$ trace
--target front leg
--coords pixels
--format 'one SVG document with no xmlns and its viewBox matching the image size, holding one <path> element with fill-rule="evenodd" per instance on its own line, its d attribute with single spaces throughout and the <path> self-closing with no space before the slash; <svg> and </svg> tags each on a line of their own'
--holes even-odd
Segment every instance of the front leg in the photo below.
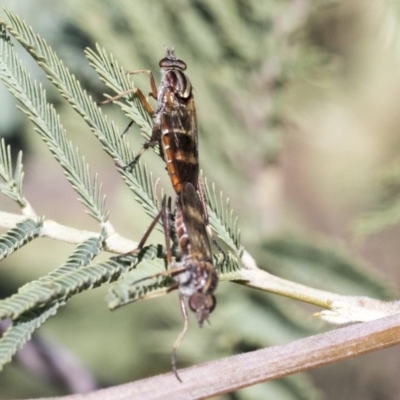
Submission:
<svg viewBox="0 0 400 400">
<path fill-rule="evenodd" d="M 137 163 L 142 155 L 147 149 L 151 147 L 152 148 L 160 144 L 161 134 L 160 126 L 156 123 L 153 127 L 152 131 L 152 135 L 149 141 L 145 142 L 143 146 L 139 151 L 135 158 L 130 162 L 126 165 L 118 165 L 125 170 L 128 169 L 133 168 Z"/>
</svg>

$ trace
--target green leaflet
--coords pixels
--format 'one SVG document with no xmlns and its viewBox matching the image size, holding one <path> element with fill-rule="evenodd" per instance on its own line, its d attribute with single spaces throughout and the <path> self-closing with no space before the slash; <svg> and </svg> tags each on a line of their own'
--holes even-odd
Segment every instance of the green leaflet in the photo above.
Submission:
<svg viewBox="0 0 400 400">
<path fill-rule="evenodd" d="M 54 301 L 61 301 L 81 292 L 116 280 L 120 275 L 126 271 L 121 265 L 111 261 L 94 265 L 84 266 L 76 270 L 65 274 L 55 279 L 43 279 L 29 283 L 28 286 L 23 286 L 17 293 L 10 297 L 0 301 L 0 319 L 10 318 L 15 319 L 30 309 L 43 306 Z"/>
<path fill-rule="evenodd" d="M 62 303 L 55 303 L 57 304 L 50 305 L 40 310 L 29 311 L 16 320 L 12 322 L 6 331 L 0 339 L 0 372 L 6 363 L 10 362 L 15 353 L 29 340 L 33 332 L 37 329 L 50 317 L 56 314 L 58 308 L 62 305 Z"/>
<path fill-rule="evenodd" d="M 104 235 L 95 238 L 91 238 L 77 246 L 76 250 L 72 254 L 65 263 L 55 270 L 37 280 L 30 282 L 19 289 L 17 293 L 7 298 L 0 301 L 0 319 L 4 319 L 9 318 L 14 319 L 18 318 L 23 314 L 36 308 L 46 307 L 55 302 L 63 301 L 67 299 L 72 295 L 109 279 L 112 274 L 110 270 L 116 274 L 115 267 L 94 268 L 88 265 L 93 258 L 99 253 L 104 239 Z"/>
<path fill-rule="evenodd" d="M 234 215 L 229 205 L 229 200 L 225 201 L 224 202 L 221 191 L 219 199 L 217 197 L 214 184 L 212 185 L 212 189 L 210 189 L 206 179 L 204 185 L 206 197 L 209 208 L 209 216 L 211 225 L 221 240 L 222 240 L 231 248 L 235 250 L 239 258 L 240 258 L 244 250 L 240 242 L 240 231 L 238 228 L 238 219 Z"/>
<path fill-rule="evenodd" d="M 18 224 L 15 228 L 11 229 L 6 233 L 0 236 L 0 260 L 1 260 L 8 256 L 32 240 L 39 236 L 41 230 L 43 225 L 43 220 L 39 219 L 35 221 L 31 219 L 28 219 Z"/>
<path fill-rule="evenodd" d="M 139 267 L 125 275 L 119 283 L 110 289 L 108 296 L 108 307 L 112 310 L 149 295 L 166 294 L 173 281 L 170 276 L 161 276 L 158 274 L 165 272 L 165 260 L 157 258 L 158 259 L 149 259 L 142 262 Z"/>
<path fill-rule="evenodd" d="M 117 94 L 123 93 L 132 89 L 133 85 L 123 69 L 119 66 L 118 62 L 112 55 L 108 55 L 105 49 L 97 45 L 96 47 L 97 53 L 90 48 L 86 49 L 86 54 L 91 66 L 92 66 L 99 75 L 100 79 Z M 118 104 L 132 121 L 140 127 L 143 135 L 147 139 L 149 139 L 152 131 L 153 121 L 152 117 L 147 113 L 138 97 L 132 94 L 125 96 L 123 102 L 118 102 Z"/>
<path fill-rule="evenodd" d="M 17 158 L 15 170 L 14 175 L 13 173 L 11 155 L 11 149 L 9 145 L 6 148 L 4 139 L 1 139 L 0 150 L 0 176 L 5 182 L 5 184 L 0 184 L 0 190 L 2 193 L 18 203 L 22 207 L 26 206 L 26 201 L 22 193 L 22 185 L 24 173 L 23 174 L 22 156 L 22 152 L 19 153 Z"/>
</svg>

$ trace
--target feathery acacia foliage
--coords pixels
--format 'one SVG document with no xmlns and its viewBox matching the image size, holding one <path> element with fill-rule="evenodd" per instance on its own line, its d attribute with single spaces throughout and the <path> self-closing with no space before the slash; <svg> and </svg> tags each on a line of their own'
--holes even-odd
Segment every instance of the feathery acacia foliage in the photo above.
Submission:
<svg viewBox="0 0 400 400">
<path fill-rule="evenodd" d="M 37 35 L 16 16 L 8 11 L 11 25 L 3 21 L 7 28 L 15 37 L 38 62 L 39 66 L 43 68 L 51 82 L 55 85 L 62 95 L 81 116 L 89 126 L 101 143 L 105 151 L 115 160 L 132 160 L 134 156 L 121 138 L 114 124 L 109 124 L 97 105 L 87 94 L 81 87 L 74 76 L 70 73 L 63 63 L 50 48 L 45 41 Z M 119 167 L 119 171 L 128 185 L 134 192 L 136 196 L 150 216 L 154 217 L 157 213 L 155 202 L 154 194 L 152 190 L 153 186 L 152 180 L 143 167 L 139 166 L 131 173 Z"/>
<path fill-rule="evenodd" d="M 59 307 L 64 304 L 71 295 L 93 285 L 95 281 L 94 273 L 90 274 L 81 268 L 77 271 L 78 267 L 85 266 L 99 252 L 103 236 L 96 240 L 90 239 L 78 246 L 76 250 L 63 265 L 46 276 L 22 286 L 17 293 L 10 297 L 0 301 L 0 319 L 13 319 L 4 336 L 0 340 L 0 371 L 5 363 L 10 361 L 12 356 L 30 337 L 34 330 L 38 328 L 51 316 L 55 315 Z"/>
<path fill-rule="evenodd" d="M 381 193 L 381 201 L 378 209 L 368 213 L 357 220 L 354 226 L 355 233 L 361 236 L 372 234 L 398 224 L 400 220 L 400 201 L 399 197 L 400 177 L 400 161 L 396 159 L 380 176 L 380 185 L 379 193 Z"/>
<path fill-rule="evenodd" d="M 0 372 L 6 363 L 10 362 L 17 351 L 22 348 L 25 343 L 29 340 L 33 332 L 37 329 L 50 317 L 55 315 L 59 307 L 64 304 L 61 302 L 49 305 L 40 310 L 29 311 L 22 315 L 14 321 L 11 324 L 3 335 L 0 341 Z"/>
<path fill-rule="evenodd" d="M 129 162 L 133 156 L 125 141 L 121 139 L 114 125 L 109 123 L 100 110 L 46 43 L 28 27 L 14 14 L 7 12 L 11 24 L 1 19 L 0 24 L 2 28 L 0 78 L 21 104 L 20 108 L 35 125 L 36 129 L 64 170 L 65 174 L 87 208 L 88 213 L 103 225 L 107 222 L 108 214 L 105 210 L 104 198 L 101 194 L 101 186 L 96 177 L 92 183 L 88 166 L 69 140 L 52 105 L 47 102 L 44 91 L 30 77 L 24 69 L 6 35 L 5 28 L 28 50 L 63 96 L 84 119 L 110 156 L 124 163 Z M 64 264 L 45 276 L 24 286 L 13 296 L 0 301 L 0 319 L 10 318 L 14 321 L 0 342 L 0 354 L 4 354 L 3 363 L 9 361 L 11 356 L 49 316 L 54 315 L 60 305 L 64 305 L 72 295 L 117 280 L 129 270 L 141 264 L 141 274 L 150 274 L 154 263 L 165 268 L 162 250 L 149 246 L 128 260 L 118 259 L 96 264 L 89 264 L 93 258 L 99 254 L 107 237 L 107 229 L 98 237 L 89 239 L 79 245 L 76 250 Z M 136 198 L 150 216 L 154 216 L 157 211 L 153 180 L 141 163 L 131 172 L 118 168 L 124 179 L 133 191 Z M 10 151 L 3 142 L 0 153 L 1 175 L 5 182 L 1 190 L 23 206 L 21 154 L 18 159 L 15 174 L 12 178 Z M 11 230 L 0 239 L 5 257 L 33 238 L 40 236 L 40 225 L 29 220 Z M 112 58 L 98 47 L 99 53 L 87 52 L 99 73 L 103 70 L 102 78 L 109 82 L 114 80 L 113 88 L 119 90 L 131 85 L 115 62 L 108 62 Z M 218 206 L 212 205 L 215 197 L 210 199 L 213 225 L 223 241 L 229 238 L 231 247 L 239 244 L 236 224 L 231 225 L 233 217 L 221 216 L 224 211 L 222 204 Z M 166 293 L 172 282 L 171 278 L 164 278 L 156 284 L 146 282 L 142 289 L 128 289 L 129 295 L 117 288 L 113 289 L 112 294 L 119 292 L 125 301 L 132 301 L 154 291 Z M 125 110 L 133 110 L 135 120 L 147 133 L 151 128 L 151 118 L 136 99 L 132 103 L 125 106 Z M 116 299 L 110 303 L 110 308 L 116 308 Z M 237 261 L 232 263 L 234 269 L 239 265 Z M 226 264 L 224 270 L 230 270 Z M 125 279 L 122 287 L 127 284 Z"/>
<path fill-rule="evenodd" d="M 125 72 L 119 65 L 112 55 L 107 54 L 106 50 L 98 45 L 96 47 L 97 53 L 90 48 L 85 51 L 90 64 L 99 75 L 100 79 L 116 94 L 122 93 L 130 90 L 134 87 L 133 83 Z M 132 121 L 141 128 L 142 134 L 146 139 L 150 139 L 153 122 L 152 118 L 145 109 L 137 96 L 132 95 L 130 96 L 125 96 L 123 102 L 118 102 L 118 104 Z M 129 162 L 130 160 L 123 160 Z"/>
<path fill-rule="evenodd" d="M 35 221 L 31 219 L 28 219 L 23 222 L 17 224 L 15 228 L 9 230 L 7 233 L 0 236 L 0 260 L 10 255 L 14 252 L 19 249 L 24 245 L 39 236 L 42 226 L 42 219 Z"/>
<path fill-rule="evenodd" d="M 44 92 L 23 69 L 6 35 L 6 31 L 11 33 L 33 57 L 62 95 L 83 119 L 101 143 L 109 156 L 116 161 L 118 171 L 148 215 L 155 217 L 159 207 L 155 194 L 152 177 L 140 162 L 131 172 L 119 167 L 131 161 L 134 155 L 114 124 L 105 117 L 101 110 L 50 47 L 14 14 L 7 12 L 10 22 L 0 21 L 3 31 L 0 47 L 0 78 L 21 103 L 21 110 L 28 116 L 63 168 L 68 179 L 81 198 L 88 211 L 100 224 L 101 233 L 79 244 L 68 260 L 49 274 L 20 288 L 18 292 L 0 302 L 0 317 L 14 319 L 0 342 L 0 366 L 4 365 L 40 325 L 51 316 L 75 294 L 112 282 L 116 282 L 109 295 L 109 307 L 113 309 L 145 296 L 164 295 L 172 283 L 170 277 L 159 277 L 137 283 L 137 280 L 161 271 L 165 268 L 164 250 L 159 246 L 149 246 L 134 256 L 98 263 L 92 262 L 101 251 L 110 231 L 100 184 L 96 178 L 91 179 L 88 166 L 66 137 L 66 133 L 52 105 L 48 104 Z M 224 294 L 226 309 L 239 300 L 248 323 L 236 324 L 227 317 L 225 324 L 226 332 L 230 332 L 230 340 L 238 352 L 243 338 L 249 338 L 251 346 L 274 342 L 278 330 L 280 336 L 300 330 L 299 315 L 305 315 L 300 307 L 292 313 L 268 300 L 261 307 L 236 293 Z M 284 246 L 278 241 L 262 241 L 266 269 L 275 264 L 277 274 L 280 266 L 308 267 L 316 281 L 326 279 L 319 260 L 330 259 L 332 269 L 341 264 L 351 271 L 357 267 L 351 262 L 344 264 L 342 254 L 333 254 L 327 245 L 316 253 L 312 244 L 301 245 L 295 240 L 284 241 Z M 214 188 L 205 184 L 211 224 L 223 247 L 229 249 L 227 261 L 219 269 L 221 280 L 240 279 L 243 267 L 240 258 L 245 252 L 240 240 L 240 231 L 228 203 Z M 247 71 L 247 63 L 258 58 L 257 47 L 253 44 L 261 37 L 257 34 L 253 37 L 242 27 L 238 29 L 237 15 L 223 6 L 207 0 L 204 4 L 204 13 L 221 21 L 217 29 L 223 33 L 217 36 L 226 46 L 229 60 L 241 71 Z M 116 60 L 98 45 L 97 52 L 88 49 L 86 54 L 103 81 L 116 93 L 130 89 L 132 84 Z M 19 157 L 13 178 L 9 153 L 2 144 L 0 172 L 5 184 L 0 189 L 23 207 L 25 202 L 22 192 L 22 165 Z M 140 128 L 145 137 L 149 136 L 153 121 L 133 94 L 116 103 Z M 304 377 L 294 377 L 292 384 L 277 383 L 277 394 L 284 387 L 291 398 L 313 398 L 317 397 Z M 202 43 L 203 55 L 209 60 L 217 60 L 220 51 L 213 38 L 196 34 L 197 30 L 190 29 L 189 41 Z M 15 245 L 6 240 L 5 254 L 24 243 L 24 235 L 30 238 L 41 234 L 27 223 L 22 223 L 24 230 L 4 234 L 17 239 Z M 241 128 L 221 127 L 218 134 L 231 135 L 230 142 L 239 149 Z M 150 25 L 137 12 L 133 19 L 138 29 L 152 30 Z M 220 70 L 211 79 L 214 85 L 219 73 L 226 72 L 236 85 L 238 73 Z M 215 107 L 220 95 L 207 88 L 211 107 Z M 371 280 L 366 282 L 373 292 L 385 287 L 384 283 Z M 269 13 L 259 2 L 254 15 L 261 19 Z M 351 293 L 353 281 L 360 280 L 361 272 L 351 277 L 348 292 Z M 191 10 L 187 10 L 196 23 L 205 23 Z M 248 333 L 254 321 L 260 321 L 252 333 Z M 189 29 L 184 20 L 179 28 L 184 31 Z M 341 278 L 345 275 L 344 268 L 336 274 Z M 244 73 L 240 79 L 247 83 L 248 75 Z M 150 7 L 145 1 L 137 7 Z M 213 113 L 209 112 L 210 119 L 213 124 Z M 309 335 L 312 329 L 303 327 Z M 227 355 L 216 351 L 219 356 Z M 200 78 L 198 88 L 203 83 Z M 272 328 L 280 323 L 280 328 Z"/>
<path fill-rule="evenodd" d="M 81 197 L 83 204 L 87 207 L 88 213 L 100 222 L 105 223 L 107 219 L 107 214 L 104 209 L 104 198 L 100 195 L 101 187 L 96 178 L 92 186 L 90 179 L 90 175 L 88 166 L 73 147 L 72 143 L 67 138 L 65 132 L 55 111 L 52 105 L 47 103 L 45 94 L 42 88 L 34 82 L 22 66 L 14 50 L 9 41 L 3 39 L 0 44 L 0 50 L 2 57 L 0 64 L 0 78 L 5 85 L 10 91 L 22 104 L 21 109 L 35 125 L 37 130 L 63 168 L 68 179 L 76 191 Z"/>
<path fill-rule="evenodd" d="M 5 184 L 0 184 L 0 191 L 5 195 L 16 202 L 22 207 L 26 206 L 26 201 L 22 194 L 23 171 L 22 158 L 22 152 L 19 153 L 16 162 L 15 171 L 13 174 L 11 155 L 11 151 L 10 146 L 6 146 L 3 138 L 0 145 L 0 176 L 3 180 Z"/>
</svg>

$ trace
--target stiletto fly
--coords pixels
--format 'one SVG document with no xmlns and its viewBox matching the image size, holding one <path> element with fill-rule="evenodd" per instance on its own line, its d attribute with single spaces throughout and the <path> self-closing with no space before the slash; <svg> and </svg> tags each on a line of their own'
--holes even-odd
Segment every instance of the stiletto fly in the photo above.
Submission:
<svg viewBox="0 0 400 400">
<path fill-rule="evenodd" d="M 136 93 L 143 106 L 153 118 L 155 122 L 150 140 L 144 144 L 133 161 L 122 167 L 129 168 L 134 166 L 144 152 L 150 147 L 159 146 L 175 192 L 179 196 L 185 182 L 191 183 L 197 191 L 202 205 L 202 213 L 205 225 L 209 226 L 209 219 L 204 191 L 199 174 L 198 134 L 196 110 L 191 82 L 184 72 L 187 68 L 186 62 L 176 58 L 174 48 L 166 48 L 166 56 L 159 63 L 162 75 L 159 87 L 157 90 L 153 73 L 149 70 L 138 70 L 129 72 L 129 74 L 148 73 L 150 81 L 151 91 L 149 95 L 157 100 L 157 107 L 155 111 L 140 89 L 136 88 L 131 89 L 107 100 L 103 104 L 116 100 L 130 93 Z M 226 260 L 226 255 L 209 230 L 213 243 L 223 255 L 223 259 Z"/>
<path fill-rule="evenodd" d="M 182 185 L 181 194 L 176 198 L 175 211 L 173 216 L 164 200 L 162 209 L 152 223 L 135 251 L 142 249 L 150 233 L 160 218 L 162 218 L 166 242 L 167 260 L 170 267 L 167 271 L 135 282 L 135 284 L 159 276 L 171 276 L 175 282 L 168 291 L 178 289 L 181 309 L 184 319 L 184 327 L 174 344 L 171 361 L 173 370 L 178 380 L 180 380 L 176 366 L 176 352 L 188 328 L 188 317 L 185 302 L 186 298 L 191 310 L 195 313 L 199 326 L 203 326 L 204 321 L 208 320 L 209 314 L 215 309 L 216 301 L 214 294 L 218 283 L 218 276 L 213 263 L 210 243 L 202 213 L 202 207 L 195 189 L 191 183 L 186 182 Z M 171 237 L 174 243 L 171 249 Z"/>
<path fill-rule="evenodd" d="M 187 67 L 185 62 L 176 58 L 174 48 L 166 48 L 166 56 L 159 63 L 162 75 L 159 87 L 157 90 L 153 73 L 149 70 L 138 70 L 129 72 L 129 74 L 147 73 L 150 79 L 151 91 L 149 95 L 157 100 L 157 107 L 155 111 L 140 89 L 134 88 L 109 99 L 103 102 L 103 104 L 116 100 L 132 92 L 136 94 L 144 107 L 155 120 L 150 140 L 146 142 L 133 161 L 123 167 L 127 168 L 134 167 L 144 151 L 159 144 L 175 192 L 179 195 L 184 182 L 190 182 L 197 190 L 199 186 L 198 139 L 196 111 L 191 82 L 184 72 Z"/>
</svg>

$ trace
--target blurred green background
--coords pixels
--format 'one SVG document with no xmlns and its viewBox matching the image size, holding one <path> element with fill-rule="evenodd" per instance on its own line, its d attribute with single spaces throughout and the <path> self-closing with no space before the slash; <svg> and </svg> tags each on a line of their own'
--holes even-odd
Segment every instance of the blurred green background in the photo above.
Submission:
<svg viewBox="0 0 400 400">
<path fill-rule="evenodd" d="M 1 2 L 32 26 L 53 48 L 97 102 L 108 92 L 89 66 L 82 50 L 97 43 L 109 50 L 126 70 L 151 69 L 159 82 L 158 62 L 164 55 L 164 45 L 175 45 L 177 56 L 185 60 L 195 92 L 200 136 L 200 164 L 205 174 L 229 200 L 239 218 L 243 245 L 257 260 L 260 266 L 281 276 L 338 293 L 368 295 L 384 299 L 393 298 L 400 278 L 398 234 L 399 205 L 397 201 L 399 185 L 400 10 L 398 2 L 285 1 L 141 0 L 66 0 L 59 2 L 41 0 Z M 107 286 L 77 296 L 38 331 L 38 339 L 51 344 L 61 360 L 70 360 L 71 368 L 83 368 L 82 384 L 67 385 L 51 376 L 22 356 L 6 366 L 0 377 L 0 399 L 46 396 L 116 384 L 170 371 L 170 350 L 182 324 L 176 293 L 156 300 L 139 302 L 110 313 L 105 302 Z M 182 367 L 304 337 L 331 328 L 310 316 L 317 309 L 282 298 L 223 282 L 218 290 L 218 307 L 211 317 L 211 325 L 199 330 L 194 320 L 178 354 L 178 365 Z M 256 386 L 224 397 L 234 399 L 395 399 L 400 389 L 398 378 L 400 349 L 392 348 L 287 379 Z M 38 213 L 70 227 L 98 231 L 97 224 L 86 215 L 59 167 L 26 118 L 16 109 L 14 99 L 0 86 L 0 133 L 15 149 L 24 149 L 25 195 Z M 31 74 L 45 86 L 50 100 L 55 104 L 69 136 L 102 180 L 112 223 L 120 234 L 138 241 L 151 220 L 141 210 L 86 125 L 62 99 L 28 55 L 21 50 L 21 58 Z M 2 263 L 0 270 L 0 297 L 14 293 L 20 285 L 39 277 L 62 263 L 73 249 L 71 245 L 42 239 L 34 242 Z M 142 157 L 156 178 L 160 177 L 164 188 L 170 185 L 161 160 L 151 151 Z M 102 108 L 123 130 L 128 122 L 118 107 L 112 105 Z M 139 149 L 143 140 L 134 127 L 128 135 L 134 149 Z M 0 210 L 18 213 L 17 206 L 0 196 Z M 137 76 L 134 83 L 146 93 L 150 85 L 146 76 Z M 359 220 L 364 214 L 381 209 L 368 219 Z M 361 240 L 360 234 L 374 231 L 387 227 Z M 161 234 L 152 240 L 162 242 Z"/>
</svg>

